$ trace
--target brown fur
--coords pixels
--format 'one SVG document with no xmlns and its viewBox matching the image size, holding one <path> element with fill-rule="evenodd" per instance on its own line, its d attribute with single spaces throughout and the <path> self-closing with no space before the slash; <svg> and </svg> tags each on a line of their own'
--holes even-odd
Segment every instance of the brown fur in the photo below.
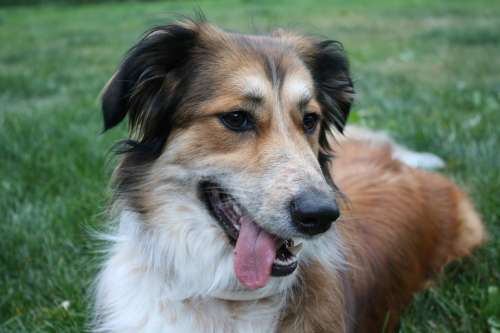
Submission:
<svg viewBox="0 0 500 333">
<path fill-rule="evenodd" d="M 282 156 L 306 161 L 326 148 L 328 144 L 323 138 L 331 125 L 340 128 L 346 120 L 353 96 L 352 84 L 349 75 L 347 62 L 340 46 L 333 42 L 326 43 L 307 37 L 279 30 L 271 36 L 243 35 L 225 32 L 206 22 L 187 21 L 153 29 L 131 50 L 119 69 L 107 84 L 103 94 L 103 111 L 106 129 L 113 127 L 128 114 L 131 138 L 120 149 L 126 152 L 115 175 L 116 194 L 131 197 L 128 203 L 140 212 L 146 212 L 148 199 L 143 197 L 144 185 L 150 181 L 146 176 L 165 146 L 177 145 L 175 163 L 184 164 L 187 160 L 209 158 L 211 164 L 216 165 L 222 158 L 224 166 L 238 167 L 242 156 L 247 156 L 246 165 L 249 172 L 258 173 Z M 246 109 L 257 120 L 259 135 L 237 135 L 223 129 L 217 117 L 220 113 Z M 323 113 L 322 123 L 312 136 L 304 137 L 302 130 L 302 112 Z M 311 96 L 305 101 L 292 99 L 284 85 L 294 77 L 310 88 Z M 246 91 L 248 79 L 260 79 L 262 96 L 254 96 Z M 288 155 L 287 150 L 299 154 L 298 158 Z M 320 165 L 325 168 L 327 158 L 321 158 Z M 178 52 L 180 60 L 172 57 Z M 168 71 L 162 67 L 174 67 Z M 335 65 L 322 67 L 331 63 Z"/>
<path fill-rule="evenodd" d="M 444 176 L 414 169 L 392 159 L 390 146 L 377 146 L 349 140 L 334 146 L 336 157 L 328 170 L 329 143 L 327 134 L 333 126 L 341 130 L 348 115 L 353 92 L 347 63 L 338 44 L 330 41 L 322 42 L 279 30 L 270 36 L 252 36 L 226 33 L 204 22 L 188 22 L 161 27 L 146 35 L 131 52 L 107 86 L 103 98 L 103 113 L 107 130 L 129 115 L 132 138 L 125 144 L 124 155 L 115 175 L 117 199 L 135 210 L 151 228 L 166 222 L 164 209 L 176 195 L 196 202 L 196 184 L 189 185 L 206 177 L 220 178 L 261 227 L 283 238 L 295 236 L 289 217 L 289 202 L 294 195 L 314 187 L 334 197 L 335 187 L 326 184 L 330 177 L 346 198 L 337 228 L 345 247 L 347 267 L 335 274 L 315 261 L 301 264 L 298 283 L 290 293 L 288 306 L 283 315 L 280 332 L 379 332 L 385 325 L 387 333 L 395 330 L 404 307 L 408 305 L 415 292 L 425 287 L 447 262 L 468 254 L 486 238 L 481 222 L 466 194 Z M 239 133 L 224 128 L 219 116 L 242 109 L 255 119 L 255 130 Z M 315 113 L 322 120 L 313 133 L 305 134 L 303 120 L 305 113 Z M 245 90 L 256 78 L 258 82 L 258 95 Z M 186 212 L 191 208 L 178 205 L 175 213 Z M 298 85 L 304 89 L 297 95 L 293 94 Z M 227 240 L 221 230 L 220 242 Z M 236 305 L 234 315 L 241 310 Z"/>
<path fill-rule="evenodd" d="M 302 266 L 300 273 L 300 279 L 298 283 L 292 291 L 289 297 L 289 301 L 280 327 L 279 332 L 290 333 L 297 332 L 308 333 L 351 332 L 352 318 L 349 318 L 347 314 L 352 312 L 348 309 L 350 300 L 346 294 L 349 288 L 341 275 L 336 273 L 331 273 L 324 268 L 317 262 L 313 262 Z"/>
<path fill-rule="evenodd" d="M 383 332 L 392 332 L 396 330 L 402 310 L 410 303 L 415 292 L 424 288 L 448 262 L 468 254 L 485 240 L 485 233 L 479 218 L 466 194 L 450 181 L 441 175 L 411 168 L 392 158 L 390 146 L 376 147 L 366 142 L 347 141 L 335 148 L 337 154 L 331 169 L 335 182 L 347 197 L 343 210 L 342 220 L 338 222 L 337 229 L 342 236 L 350 267 L 343 273 L 349 281 L 349 286 L 340 296 L 338 290 L 339 276 L 324 276 L 324 269 L 315 264 L 303 270 L 304 276 L 300 292 L 290 306 L 282 328 L 282 332 L 341 332 L 339 324 L 339 311 L 347 316 L 343 321 L 348 322 L 351 317 L 355 322 L 355 332 Z M 354 302 L 351 313 L 340 306 L 344 297 L 353 297 Z M 300 324 L 295 331 L 289 329 L 291 319 Z M 332 326 L 324 328 L 327 323 Z"/>
</svg>

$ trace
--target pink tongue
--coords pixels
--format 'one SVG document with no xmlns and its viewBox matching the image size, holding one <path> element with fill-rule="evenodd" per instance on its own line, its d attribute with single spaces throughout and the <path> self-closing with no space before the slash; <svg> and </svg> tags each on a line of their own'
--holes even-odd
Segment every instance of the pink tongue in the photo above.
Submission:
<svg viewBox="0 0 500 333">
<path fill-rule="evenodd" d="M 265 286 L 270 277 L 272 265 L 276 257 L 277 245 L 275 239 L 268 233 L 255 224 L 252 220 L 247 217 L 241 217 L 239 222 L 241 223 L 239 235 L 235 247 L 235 258 L 234 267 L 236 275 L 240 282 L 250 289 L 254 289 L 261 288 Z"/>
</svg>

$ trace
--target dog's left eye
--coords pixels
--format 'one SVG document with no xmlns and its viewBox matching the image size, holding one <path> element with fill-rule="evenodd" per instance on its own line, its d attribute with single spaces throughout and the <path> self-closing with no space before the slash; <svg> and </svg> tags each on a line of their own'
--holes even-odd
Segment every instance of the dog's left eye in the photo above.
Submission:
<svg viewBox="0 0 500 333">
<path fill-rule="evenodd" d="M 251 116 L 248 112 L 244 111 L 236 111 L 232 112 L 224 113 L 219 116 L 220 121 L 229 129 L 238 132 L 253 130 L 255 126 L 253 120 Z"/>
<path fill-rule="evenodd" d="M 312 134 L 314 131 L 316 127 L 319 120 L 319 116 L 315 113 L 308 113 L 304 115 L 303 120 L 303 124 L 304 132 L 307 134 Z"/>
</svg>

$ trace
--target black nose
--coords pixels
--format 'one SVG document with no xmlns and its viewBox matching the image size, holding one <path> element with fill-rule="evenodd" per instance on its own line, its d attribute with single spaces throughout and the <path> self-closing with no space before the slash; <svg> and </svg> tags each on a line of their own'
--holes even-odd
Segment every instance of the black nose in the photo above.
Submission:
<svg viewBox="0 0 500 333">
<path fill-rule="evenodd" d="M 340 213 L 336 201 L 330 196 L 323 192 L 316 190 L 309 190 L 301 193 L 292 199 L 290 204 L 292 220 L 298 230 L 303 233 L 311 236 L 322 233 L 328 230 L 333 222 L 339 217 Z"/>
</svg>

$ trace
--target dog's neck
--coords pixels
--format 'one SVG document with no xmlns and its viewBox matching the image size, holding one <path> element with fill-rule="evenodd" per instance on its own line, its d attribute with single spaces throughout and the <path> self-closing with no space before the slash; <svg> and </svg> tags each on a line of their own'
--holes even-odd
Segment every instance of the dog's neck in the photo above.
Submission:
<svg viewBox="0 0 500 333">
<path fill-rule="evenodd" d="M 150 239 L 145 242 L 143 232 L 136 214 L 126 213 L 120 217 L 118 230 L 107 239 L 112 241 L 109 256 L 98 279 L 96 287 L 96 325 L 99 330 L 113 332 L 141 332 L 145 333 L 172 332 L 253 332 L 257 333 L 275 332 L 282 316 L 286 301 L 286 289 L 275 293 L 264 290 L 256 293 L 211 291 L 209 287 L 204 289 L 191 283 L 184 283 L 183 279 L 175 279 L 175 272 L 158 268 L 157 262 L 144 255 L 148 252 L 144 247 L 151 246 L 161 253 L 164 249 Z M 153 241 L 162 242 L 164 238 L 158 237 Z M 203 281 L 203 277 L 199 275 L 198 280 Z M 186 267 L 191 263 L 185 262 Z"/>
<path fill-rule="evenodd" d="M 153 272 L 138 271 L 133 267 L 129 266 L 119 258 L 111 258 L 101 276 L 98 288 L 106 293 L 99 292 L 97 314 L 106 314 L 101 318 L 97 318 L 97 326 L 105 331 L 116 332 L 138 332 L 147 333 L 170 332 L 183 333 L 192 332 L 253 333 L 276 332 L 285 306 L 285 294 L 279 294 L 254 300 L 227 300 L 214 297 L 193 297 L 180 300 L 168 299 L 169 291 L 165 290 L 165 284 L 158 284 L 159 277 Z"/>
<path fill-rule="evenodd" d="M 220 257 L 220 238 L 213 242 L 207 226 L 198 223 L 191 226 L 197 235 L 206 235 L 203 239 L 206 243 L 200 244 L 202 240 L 195 240 L 190 243 L 181 240 L 188 239 L 183 230 L 169 229 L 167 223 L 155 230 L 143 222 L 139 215 L 123 209 L 117 229 L 107 240 L 111 241 L 111 249 L 96 284 L 96 325 L 99 330 L 109 332 L 141 332 L 145 333 L 172 332 L 245 332 L 249 333 L 280 332 L 316 332 L 317 327 L 328 333 L 333 326 L 339 333 L 344 331 L 343 309 L 345 308 L 342 286 L 329 259 L 337 256 L 333 233 L 314 242 L 309 242 L 295 276 L 271 279 L 266 287 L 255 291 L 247 291 L 239 289 L 232 273 L 232 261 L 227 262 L 227 255 Z M 202 246 L 205 252 L 194 251 L 190 246 Z M 333 303 L 335 310 L 330 309 Z"/>
<path fill-rule="evenodd" d="M 176 329 L 175 332 L 242 332 L 254 333 L 275 332 L 282 316 L 282 312 L 284 308 L 284 298 L 280 295 L 277 295 L 253 301 L 228 301 L 215 298 L 193 299 L 172 303 L 170 311 L 174 310 L 181 320 L 177 323 L 173 323 Z"/>
<path fill-rule="evenodd" d="M 125 259 L 116 251 L 114 256 L 109 259 L 98 281 L 98 294 L 96 326 L 102 331 L 123 333 L 132 332 L 152 333 L 165 332 L 185 333 L 190 332 L 266 333 L 279 332 L 296 333 L 339 332 L 347 332 L 343 309 L 345 309 L 344 296 L 338 281 L 318 264 L 311 264 L 302 274 L 300 284 L 285 292 L 253 300 L 230 300 L 213 297 L 193 297 L 181 300 L 168 299 L 170 292 L 165 290 L 165 284 L 159 283 L 160 278 L 153 272 L 142 271 L 128 265 L 133 259 L 129 257 Z"/>
</svg>

